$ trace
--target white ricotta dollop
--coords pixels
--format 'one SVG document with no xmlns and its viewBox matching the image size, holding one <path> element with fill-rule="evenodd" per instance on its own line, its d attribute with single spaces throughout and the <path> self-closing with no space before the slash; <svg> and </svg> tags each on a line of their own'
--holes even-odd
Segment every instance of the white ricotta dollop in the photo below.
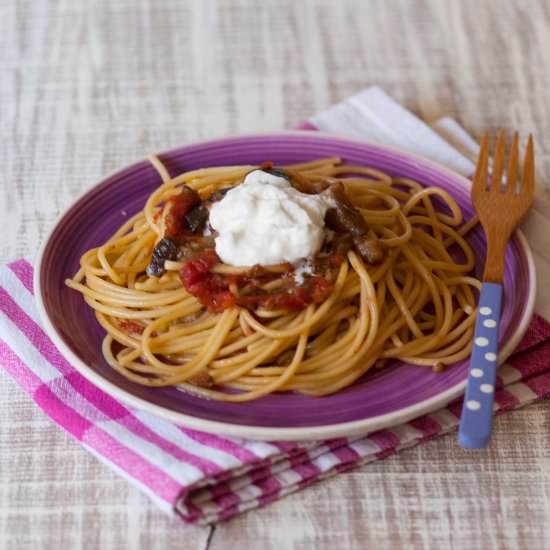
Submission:
<svg viewBox="0 0 550 550">
<path fill-rule="evenodd" d="M 215 242 L 216 252 L 224 263 L 237 266 L 268 265 L 297 261 L 317 253 L 322 245 L 324 234 L 324 219 L 327 209 L 331 207 L 333 201 L 322 195 L 310 195 L 299 192 L 285 178 L 260 170 L 254 170 L 245 177 L 243 183 L 228 191 L 222 200 L 212 205 L 209 219 L 211 227 L 218 232 Z"/>
</svg>

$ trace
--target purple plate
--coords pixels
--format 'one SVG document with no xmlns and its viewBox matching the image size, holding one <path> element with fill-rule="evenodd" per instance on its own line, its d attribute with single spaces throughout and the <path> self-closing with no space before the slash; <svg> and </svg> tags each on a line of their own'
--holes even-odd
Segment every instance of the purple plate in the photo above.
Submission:
<svg viewBox="0 0 550 550">
<path fill-rule="evenodd" d="M 283 440 L 318 439 L 362 433 L 394 425 L 443 406 L 463 392 L 467 375 L 468 361 L 460 362 L 441 374 L 433 374 L 430 369 L 400 363 L 369 374 L 359 382 L 333 396 L 314 398 L 289 393 L 272 395 L 244 404 L 222 403 L 190 395 L 173 388 L 149 388 L 132 383 L 108 366 L 101 353 L 102 329 L 80 295 L 65 286 L 64 281 L 78 270 L 80 257 L 86 250 L 103 242 L 129 217 L 142 208 L 148 195 L 162 182 L 149 161 L 142 161 L 119 172 L 94 187 L 72 205 L 53 229 L 41 251 L 35 275 L 38 307 L 45 329 L 63 354 L 83 375 L 109 394 L 132 405 L 189 427 L 215 433 L 260 439 Z M 338 155 L 349 163 L 375 167 L 395 176 L 413 178 L 426 185 L 442 187 L 452 194 L 468 218 L 472 213 L 468 180 L 430 161 L 384 147 L 316 132 L 297 131 L 228 138 L 186 146 L 159 155 L 172 174 L 203 167 L 237 164 L 258 164 L 269 159 L 277 164 L 294 163 Z M 518 231 L 507 249 L 504 288 L 505 298 L 500 332 L 501 362 L 511 353 L 526 329 L 532 313 L 535 290 L 535 278 L 531 253 L 522 235 Z M 485 240 L 481 229 L 477 228 L 468 238 L 478 258 L 477 269 L 481 273 L 485 252 Z"/>
</svg>

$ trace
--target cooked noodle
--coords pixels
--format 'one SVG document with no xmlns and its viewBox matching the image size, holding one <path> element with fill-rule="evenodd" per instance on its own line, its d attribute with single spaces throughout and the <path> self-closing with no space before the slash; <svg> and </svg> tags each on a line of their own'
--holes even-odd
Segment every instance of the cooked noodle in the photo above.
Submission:
<svg viewBox="0 0 550 550">
<path fill-rule="evenodd" d="M 478 280 L 471 275 L 476 257 L 464 236 L 476 223 L 476 219 L 463 223 L 461 209 L 446 191 L 433 187 L 426 188 L 414 181 L 394 178 L 371 168 L 343 165 L 337 157 L 289 166 L 311 182 L 330 177 L 341 179 L 352 202 L 367 219 L 372 232 L 381 240 L 388 252 L 381 265 L 367 265 L 353 249 L 333 274 L 332 291 L 322 303 L 311 304 L 299 311 L 235 308 L 213 314 L 183 287 L 179 274 L 182 262 L 166 261 L 166 273 L 157 279 L 144 273 L 156 244 L 163 234 L 162 205 L 184 184 L 197 191 L 203 201 L 219 188 L 238 184 L 254 166 L 236 166 L 195 170 L 171 178 L 158 158 L 150 158 L 164 182 L 150 196 L 143 210 L 127 221 L 106 243 L 83 254 L 79 272 L 65 283 L 82 294 L 106 332 L 102 348 L 107 363 L 128 379 L 147 386 L 177 386 L 216 400 L 244 402 L 277 391 L 294 391 L 313 396 L 326 396 L 350 385 L 374 366 L 381 366 L 393 358 L 439 371 L 469 356 L 473 331 Z M 222 273 L 242 273 L 248 270 L 220 264 L 213 268 Z M 277 286 L 277 279 L 265 285 Z"/>
</svg>

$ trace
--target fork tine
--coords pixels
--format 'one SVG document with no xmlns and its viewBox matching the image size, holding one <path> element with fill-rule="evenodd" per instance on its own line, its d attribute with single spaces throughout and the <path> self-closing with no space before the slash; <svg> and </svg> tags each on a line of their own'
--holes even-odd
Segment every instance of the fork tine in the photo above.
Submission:
<svg viewBox="0 0 550 550">
<path fill-rule="evenodd" d="M 493 168 L 492 185 L 491 187 L 492 191 L 499 191 L 501 187 L 503 170 L 505 147 L 505 134 L 503 129 L 500 129 L 498 134 L 495 153 L 493 164 Z"/>
<path fill-rule="evenodd" d="M 519 142 L 518 132 L 515 132 L 514 134 L 510 152 L 508 171 L 506 182 L 506 192 L 512 194 L 513 194 L 516 188 L 517 177 L 517 173 Z"/>
<path fill-rule="evenodd" d="M 522 194 L 527 194 L 532 196 L 534 192 L 534 145 L 533 141 L 532 134 L 529 134 L 528 142 L 525 155 L 524 168 L 522 176 L 520 192 Z"/>
<path fill-rule="evenodd" d="M 483 136 L 481 143 L 475 174 L 473 180 L 473 190 L 477 191 L 481 191 L 486 189 L 487 182 L 488 166 L 489 137 L 488 131 L 486 131 Z"/>
</svg>

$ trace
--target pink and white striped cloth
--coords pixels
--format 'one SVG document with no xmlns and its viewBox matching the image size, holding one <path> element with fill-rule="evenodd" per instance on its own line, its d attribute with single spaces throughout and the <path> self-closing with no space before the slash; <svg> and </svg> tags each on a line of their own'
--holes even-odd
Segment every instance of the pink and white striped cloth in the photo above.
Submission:
<svg viewBox="0 0 550 550">
<path fill-rule="evenodd" d="M 264 505 L 319 480 L 359 465 L 384 458 L 392 453 L 456 429 L 461 407 L 459 401 L 432 414 L 420 417 L 406 424 L 360 437 L 319 442 L 263 442 L 216 436 L 183 428 L 143 412 L 132 410 L 99 390 L 78 373 L 60 354 L 41 328 L 34 300 L 32 280 L 33 267 L 30 261 L 23 259 L 0 268 L 0 363 L 48 416 L 73 436 L 87 449 L 146 493 L 164 510 L 178 514 L 184 521 L 205 524 L 222 520 L 249 509 Z M 495 409 L 496 414 L 520 407 L 550 394 L 550 323 L 536 315 L 517 351 L 500 371 Z M 334 114 L 343 104 L 311 120 L 311 126 L 334 130 L 346 119 Z M 471 163 L 447 144 L 449 156 L 455 169 L 466 172 L 471 168 Z M 369 128 L 383 120 L 384 133 L 391 129 L 382 109 L 376 122 L 365 115 L 365 123 Z M 376 88 L 373 96 L 386 102 L 391 100 Z M 352 98 L 366 112 L 365 99 Z M 379 141 L 390 142 L 387 132 L 385 138 L 368 136 Z M 416 118 L 417 128 L 431 130 Z M 391 108 L 405 110 L 395 104 Z"/>
</svg>

